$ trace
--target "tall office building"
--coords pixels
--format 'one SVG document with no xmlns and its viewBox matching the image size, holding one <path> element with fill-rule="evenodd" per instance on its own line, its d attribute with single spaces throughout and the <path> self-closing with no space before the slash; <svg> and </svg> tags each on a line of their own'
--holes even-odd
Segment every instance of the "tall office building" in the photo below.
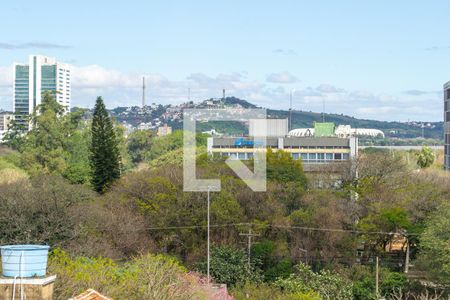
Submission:
<svg viewBox="0 0 450 300">
<path fill-rule="evenodd" d="M 62 105 L 69 111 L 71 98 L 71 69 L 69 65 L 55 61 L 56 59 L 38 55 L 29 55 L 29 64 L 14 64 L 14 102 L 13 106 L 16 120 L 28 127 L 27 118 L 41 102 L 43 93 L 47 91 L 53 92 L 58 103 Z"/>
<path fill-rule="evenodd" d="M 444 154 L 444 166 L 446 170 L 450 171 L 450 82 L 447 82 L 444 86 L 444 139 L 445 143 Z"/>
</svg>

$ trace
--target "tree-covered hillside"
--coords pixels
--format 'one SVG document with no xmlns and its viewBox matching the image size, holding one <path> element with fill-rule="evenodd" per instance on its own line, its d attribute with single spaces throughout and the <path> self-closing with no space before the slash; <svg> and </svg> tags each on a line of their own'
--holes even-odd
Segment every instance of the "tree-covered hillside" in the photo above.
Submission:
<svg viewBox="0 0 450 300">
<path fill-rule="evenodd" d="M 325 121 L 334 123 L 337 125 L 350 125 L 354 128 L 370 128 L 382 130 L 385 134 L 387 138 L 396 138 L 407 139 L 423 137 L 429 139 L 443 140 L 443 122 L 425 122 L 413 121 L 408 123 L 404 122 L 392 122 L 362 119 L 340 114 L 310 112 L 298 110 L 293 110 L 292 115 L 292 128 L 306 128 L 313 127 L 314 122 L 321 122 L 325 117 Z M 155 129 L 163 124 L 167 124 L 175 129 L 182 129 L 182 111 L 186 108 L 195 108 L 199 109 L 210 108 L 256 108 L 260 106 L 235 97 L 227 97 L 224 99 L 209 99 L 198 103 L 190 102 L 177 105 L 169 105 L 153 104 L 144 108 L 138 107 L 118 107 L 110 110 L 111 115 L 119 122 L 135 127 L 138 127 L 143 124 L 148 129 Z M 214 129 L 219 132 L 227 134 L 244 134 L 247 128 L 242 124 L 235 122 L 209 122 L 207 123 L 199 123 L 197 129 L 203 131 Z M 288 118 L 289 114 L 288 110 L 280 110 L 268 109 L 267 112 L 269 118 Z M 87 111 L 85 116 L 89 117 L 93 112 Z"/>
</svg>

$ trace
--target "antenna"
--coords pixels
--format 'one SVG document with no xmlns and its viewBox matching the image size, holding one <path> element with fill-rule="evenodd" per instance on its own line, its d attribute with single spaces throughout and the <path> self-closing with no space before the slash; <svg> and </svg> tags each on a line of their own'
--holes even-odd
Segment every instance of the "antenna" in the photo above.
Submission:
<svg viewBox="0 0 450 300">
<path fill-rule="evenodd" d="M 223 96 L 222 100 L 225 100 L 226 92 L 225 88 L 224 90 L 223 88 Z"/>
<path fill-rule="evenodd" d="M 322 122 L 325 122 L 325 100 L 323 97 L 323 105 L 322 118 Z"/>
<path fill-rule="evenodd" d="M 289 114 L 289 118 L 288 131 L 292 130 L 292 98 L 293 94 L 295 91 L 295 89 L 294 89 L 290 91 L 290 101 Z"/>
<path fill-rule="evenodd" d="M 143 76 L 142 81 L 143 79 L 142 84 L 142 107 L 145 107 L 145 87 L 146 89 L 145 82 L 145 76 Z"/>
</svg>

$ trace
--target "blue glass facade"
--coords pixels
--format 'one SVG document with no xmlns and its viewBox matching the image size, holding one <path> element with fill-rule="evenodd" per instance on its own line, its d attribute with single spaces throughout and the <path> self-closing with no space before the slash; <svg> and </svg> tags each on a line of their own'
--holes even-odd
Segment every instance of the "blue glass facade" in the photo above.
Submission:
<svg viewBox="0 0 450 300">
<path fill-rule="evenodd" d="M 23 65 L 15 65 L 15 85 L 14 90 L 15 96 L 14 109 L 16 116 L 16 121 L 24 125 L 27 125 L 27 121 L 29 113 L 29 66 Z"/>
</svg>

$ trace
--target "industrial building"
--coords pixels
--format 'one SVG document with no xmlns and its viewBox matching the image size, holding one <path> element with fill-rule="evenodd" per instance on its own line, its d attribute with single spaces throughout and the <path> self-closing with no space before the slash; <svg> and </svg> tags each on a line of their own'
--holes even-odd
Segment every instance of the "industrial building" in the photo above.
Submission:
<svg viewBox="0 0 450 300">
<path fill-rule="evenodd" d="M 444 150 L 444 168 L 449 171 L 450 171 L 450 82 L 447 82 L 444 86 L 444 139 L 445 143 Z"/>
<path fill-rule="evenodd" d="M 28 128 L 28 117 L 41 102 L 43 93 L 47 91 L 54 92 L 56 101 L 67 109 L 65 110 L 69 112 L 71 99 L 71 68 L 69 65 L 56 61 L 56 59 L 38 55 L 29 55 L 29 64 L 14 64 L 13 107 L 16 121 Z"/>
<path fill-rule="evenodd" d="M 238 137 L 225 136 L 208 138 L 207 149 L 209 155 L 215 155 L 226 156 L 234 159 L 245 160 L 252 159 L 257 151 L 268 149 L 272 149 L 273 151 L 282 150 L 291 154 L 293 159 L 301 159 L 307 170 L 307 165 L 316 165 L 345 162 L 357 156 L 358 152 L 358 144 L 357 137 L 353 136 L 347 137 L 339 137 L 334 134 L 334 123 L 315 123 L 315 135 L 307 136 L 297 136 L 289 135 L 287 131 L 287 120 L 276 120 L 268 119 L 266 124 L 262 123 L 262 120 L 250 120 L 249 125 L 250 136 Z M 267 129 L 267 137 L 265 140 L 265 145 L 261 147 L 259 138 L 255 142 L 252 136 L 263 136 L 257 134 L 264 132 L 265 126 Z"/>
</svg>

